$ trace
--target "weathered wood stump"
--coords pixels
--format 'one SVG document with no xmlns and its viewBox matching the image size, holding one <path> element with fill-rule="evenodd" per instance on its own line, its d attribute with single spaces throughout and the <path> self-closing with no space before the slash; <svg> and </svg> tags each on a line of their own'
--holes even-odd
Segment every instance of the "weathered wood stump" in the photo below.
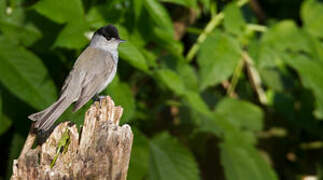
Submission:
<svg viewBox="0 0 323 180">
<path fill-rule="evenodd" d="M 36 135 L 31 131 L 28 136 L 23 149 L 19 158 L 14 160 L 12 180 L 21 179 L 111 179 L 122 180 L 126 179 L 131 150 L 133 139 L 133 134 L 129 125 L 119 126 L 119 121 L 123 110 L 120 106 L 115 107 L 113 102 L 110 97 L 107 97 L 92 105 L 85 115 L 84 125 L 80 134 L 78 132 L 76 126 L 67 122 L 59 124 L 53 131 L 46 141 L 42 145 L 38 145 L 34 150 L 32 148 Z M 67 136 L 67 132 L 69 136 L 69 144 L 65 150 L 58 151 L 59 143 L 63 136 Z M 50 166 L 56 155 L 57 159 L 53 167 Z"/>
</svg>

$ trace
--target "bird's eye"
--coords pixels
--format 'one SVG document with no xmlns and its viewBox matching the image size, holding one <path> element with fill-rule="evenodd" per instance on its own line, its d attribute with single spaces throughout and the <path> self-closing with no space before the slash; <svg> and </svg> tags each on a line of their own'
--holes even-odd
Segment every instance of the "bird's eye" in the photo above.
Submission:
<svg viewBox="0 0 323 180">
<path fill-rule="evenodd" d="M 106 38 L 108 41 L 111 40 L 111 37 L 106 37 Z"/>
</svg>

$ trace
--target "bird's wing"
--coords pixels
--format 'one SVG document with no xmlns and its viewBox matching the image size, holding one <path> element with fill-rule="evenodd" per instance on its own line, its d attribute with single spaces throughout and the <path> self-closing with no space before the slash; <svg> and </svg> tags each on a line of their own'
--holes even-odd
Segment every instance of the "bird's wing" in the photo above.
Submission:
<svg viewBox="0 0 323 180">
<path fill-rule="evenodd" d="M 97 52 L 99 53 L 94 53 L 91 57 L 90 64 L 88 64 L 88 67 L 83 79 L 82 78 L 81 87 L 81 94 L 76 102 L 74 107 L 73 110 L 74 112 L 78 110 L 94 96 L 102 87 L 113 73 L 113 68 L 115 68 L 115 63 L 112 58 L 111 54 L 106 52 Z"/>
</svg>

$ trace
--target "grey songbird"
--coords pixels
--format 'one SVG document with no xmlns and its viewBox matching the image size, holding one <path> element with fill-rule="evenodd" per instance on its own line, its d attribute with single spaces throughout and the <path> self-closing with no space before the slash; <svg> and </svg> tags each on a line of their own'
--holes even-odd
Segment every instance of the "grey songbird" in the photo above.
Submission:
<svg viewBox="0 0 323 180">
<path fill-rule="evenodd" d="M 104 90 L 114 77 L 116 73 L 118 60 L 118 51 L 117 49 L 120 43 L 125 41 L 120 39 L 117 29 L 112 25 L 108 25 L 97 30 L 94 34 L 89 45 L 81 54 L 77 59 L 71 71 L 65 81 L 58 100 L 46 109 L 37 113 L 31 114 L 28 118 L 36 122 L 35 127 L 39 130 L 47 131 L 67 108 L 75 101 L 73 112 L 77 111 L 93 97 L 98 95 L 103 90 Z"/>
</svg>

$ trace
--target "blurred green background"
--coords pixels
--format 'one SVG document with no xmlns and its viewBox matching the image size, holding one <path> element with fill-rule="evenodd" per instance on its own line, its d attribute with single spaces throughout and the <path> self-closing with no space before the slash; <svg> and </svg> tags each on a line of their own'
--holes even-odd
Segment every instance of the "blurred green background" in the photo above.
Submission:
<svg viewBox="0 0 323 180">
<path fill-rule="evenodd" d="M 112 96 L 116 104 L 124 108 L 122 123 L 130 124 L 135 134 L 128 179 L 133 180 L 190 180 L 201 179 L 210 180 L 217 179 L 240 180 L 259 179 L 299 179 L 310 176 L 322 178 L 323 128 L 323 2 L 318 0 L 240 0 L 236 1 L 222 0 L 33 0 L 0 0 L 0 179 L 8 179 L 12 171 L 12 160 L 18 156 L 27 134 L 31 123 L 27 116 L 46 107 L 56 100 L 60 88 L 75 60 L 88 43 L 91 32 L 107 24 L 113 24 L 118 27 L 121 38 L 128 41 L 119 47 L 120 57 L 118 75 L 103 93 Z M 75 114 L 68 109 L 59 121 L 71 120 L 81 126 L 85 111 L 92 102 Z"/>
</svg>

